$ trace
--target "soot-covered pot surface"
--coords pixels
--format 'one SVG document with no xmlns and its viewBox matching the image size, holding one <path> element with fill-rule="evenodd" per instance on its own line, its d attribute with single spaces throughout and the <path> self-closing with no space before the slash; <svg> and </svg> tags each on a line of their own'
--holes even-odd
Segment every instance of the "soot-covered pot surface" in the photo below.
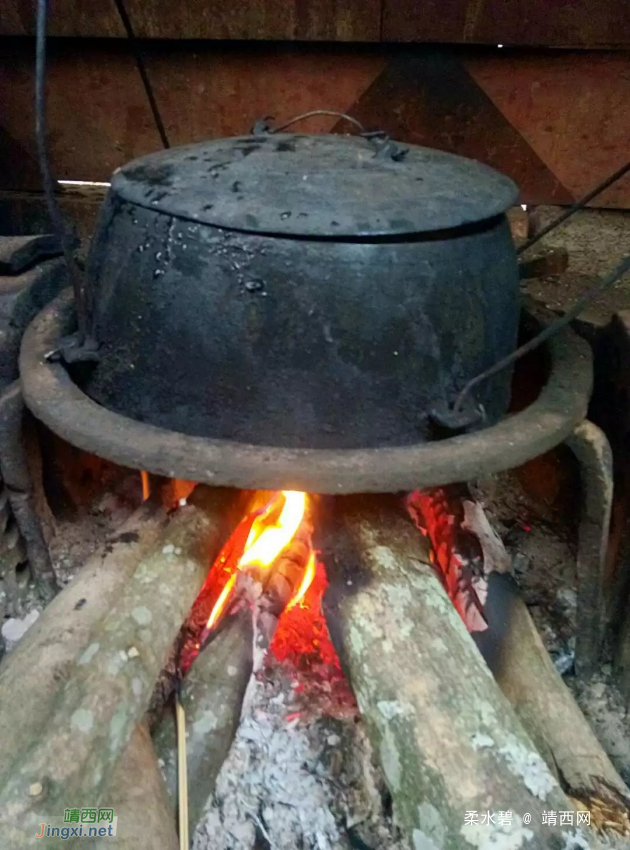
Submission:
<svg viewBox="0 0 630 850">
<path fill-rule="evenodd" d="M 100 346 L 100 359 L 83 386 L 97 402 L 133 418 L 187 434 L 287 447 L 339 448 L 407 445 L 429 439 L 428 411 L 449 401 L 467 380 L 515 348 L 518 322 L 518 275 L 514 248 L 504 211 L 516 200 L 517 189 L 509 179 L 476 162 L 418 146 L 408 146 L 402 159 L 381 155 L 361 136 L 273 134 L 211 141 L 154 154 L 135 161 L 115 173 L 87 262 L 94 331 Z M 508 370 L 483 383 L 477 395 L 490 423 L 501 417 L 508 403 L 510 376 Z"/>
</svg>

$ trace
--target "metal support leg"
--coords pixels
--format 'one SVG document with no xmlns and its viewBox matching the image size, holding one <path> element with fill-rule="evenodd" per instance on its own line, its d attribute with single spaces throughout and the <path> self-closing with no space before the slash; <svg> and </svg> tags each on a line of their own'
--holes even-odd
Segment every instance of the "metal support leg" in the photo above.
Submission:
<svg viewBox="0 0 630 850">
<path fill-rule="evenodd" d="M 578 591 L 577 596 L 577 628 L 575 658 L 576 673 L 583 678 L 590 676 L 596 669 L 599 661 L 606 623 L 608 596 L 605 574 L 613 491 L 612 452 L 607 437 L 601 429 L 588 420 L 583 420 L 566 442 L 580 464 L 581 500 L 577 562 Z"/>
</svg>

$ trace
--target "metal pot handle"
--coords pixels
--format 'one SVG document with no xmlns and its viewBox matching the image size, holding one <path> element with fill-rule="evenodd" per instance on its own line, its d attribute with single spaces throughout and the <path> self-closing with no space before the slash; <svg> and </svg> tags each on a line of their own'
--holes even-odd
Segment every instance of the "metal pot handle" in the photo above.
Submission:
<svg viewBox="0 0 630 850">
<path fill-rule="evenodd" d="M 270 116 L 257 120 L 252 129 L 252 135 L 262 135 L 273 134 L 284 130 L 296 123 L 310 117 L 322 115 L 339 117 L 354 125 L 359 131 L 359 135 L 367 141 L 375 151 L 375 159 L 389 159 L 396 162 L 401 161 L 408 154 L 408 148 L 403 148 L 390 138 L 386 132 L 381 130 L 369 131 L 359 121 L 348 114 L 332 110 L 322 109 L 317 109 L 296 116 L 278 127 L 274 127 L 271 123 L 274 117 Z"/>
</svg>

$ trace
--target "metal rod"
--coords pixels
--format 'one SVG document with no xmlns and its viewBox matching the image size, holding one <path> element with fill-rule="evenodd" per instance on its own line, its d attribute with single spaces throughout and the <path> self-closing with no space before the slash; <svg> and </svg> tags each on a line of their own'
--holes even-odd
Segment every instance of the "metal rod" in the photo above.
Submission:
<svg viewBox="0 0 630 850">
<path fill-rule="evenodd" d="M 478 385 L 537 348 L 543 343 L 572 321 L 598 296 L 611 287 L 630 270 L 630 256 L 626 256 L 617 267 L 583 294 L 563 316 L 549 325 L 540 333 L 467 383 L 457 396 L 454 406 L 455 411 L 461 410 L 467 395 Z"/>
<path fill-rule="evenodd" d="M 130 43 L 134 55 L 134 59 L 145 90 L 156 128 L 160 137 L 163 146 L 166 150 L 170 148 L 170 143 L 166 131 L 146 68 L 132 25 L 123 0 L 115 0 L 116 6 Z"/>
<path fill-rule="evenodd" d="M 82 278 L 73 255 L 72 241 L 67 232 L 60 210 L 55 192 L 57 185 L 51 170 L 47 139 L 46 112 L 46 51 L 48 0 L 37 0 L 36 38 L 35 105 L 35 132 L 39 164 L 46 203 L 53 230 L 61 246 L 68 271 L 69 279 L 73 289 L 76 308 L 80 346 L 84 343 L 87 331 L 87 320 L 84 288 Z"/>
<path fill-rule="evenodd" d="M 630 161 L 598 185 L 546 226 L 517 249 L 519 255 L 530 248 L 545 236 L 572 216 L 577 212 L 582 209 L 594 198 L 620 179 L 630 171 Z"/>
</svg>

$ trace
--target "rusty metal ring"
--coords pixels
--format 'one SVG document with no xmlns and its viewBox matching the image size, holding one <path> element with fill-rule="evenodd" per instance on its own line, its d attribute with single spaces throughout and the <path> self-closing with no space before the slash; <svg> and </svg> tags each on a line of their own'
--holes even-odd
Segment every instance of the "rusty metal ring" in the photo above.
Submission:
<svg viewBox="0 0 630 850">
<path fill-rule="evenodd" d="M 72 329 L 74 315 L 71 291 L 63 293 L 37 316 L 24 335 L 20 358 L 20 373 L 25 402 L 34 415 L 71 444 L 122 465 L 173 478 L 194 480 L 216 486 L 231 486 L 250 489 L 293 489 L 326 494 L 341 494 L 367 492 L 397 492 L 470 480 L 518 466 L 561 443 L 585 417 L 592 386 L 592 357 L 589 345 L 568 328 L 547 344 L 551 367 L 548 380 L 533 405 L 483 430 L 431 443 L 396 447 L 347 450 L 296 449 L 262 446 L 190 436 L 133 420 L 96 404 L 73 382 L 63 365 L 46 361 L 46 354 L 57 347 L 60 338 Z"/>
</svg>

